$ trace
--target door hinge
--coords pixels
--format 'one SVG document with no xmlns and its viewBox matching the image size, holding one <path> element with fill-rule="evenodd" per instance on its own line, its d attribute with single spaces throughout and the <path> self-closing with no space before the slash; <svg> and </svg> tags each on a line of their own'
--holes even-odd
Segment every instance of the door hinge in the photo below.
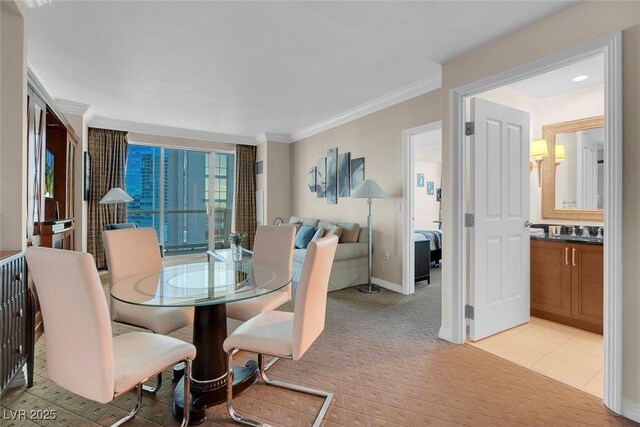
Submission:
<svg viewBox="0 0 640 427">
<path fill-rule="evenodd" d="M 465 213 L 465 227 L 474 227 L 474 214 L 469 213 Z"/>
<path fill-rule="evenodd" d="M 475 125 L 473 121 L 471 122 L 465 122 L 465 135 L 467 136 L 474 135 Z"/>
<path fill-rule="evenodd" d="M 470 305 L 466 304 L 468 305 L 465 305 L 465 318 L 473 320 L 474 318 L 474 307 Z"/>
</svg>

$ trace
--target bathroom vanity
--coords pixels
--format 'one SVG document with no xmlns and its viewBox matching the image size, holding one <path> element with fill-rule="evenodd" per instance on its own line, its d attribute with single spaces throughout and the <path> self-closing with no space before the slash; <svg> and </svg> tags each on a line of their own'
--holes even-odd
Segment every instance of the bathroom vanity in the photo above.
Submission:
<svg viewBox="0 0 640 427">
<path fill-rule="evenodd" d="M 597 333 L 602 334 L 603 326 L 604 280 L 602 239 L 591 237 L 583 237 L 564 235 L 552 236 L 545 232 L 545 236 L 531 236 L 531 263 L 530 273 L 531 315 Z"/>
</svg>

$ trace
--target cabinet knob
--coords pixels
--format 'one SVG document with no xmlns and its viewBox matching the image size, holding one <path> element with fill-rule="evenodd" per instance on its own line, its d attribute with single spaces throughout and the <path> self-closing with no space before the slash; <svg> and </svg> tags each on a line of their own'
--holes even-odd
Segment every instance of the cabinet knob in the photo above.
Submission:
<svg viewBox="0 0 640 427">
<path fill-rule="evenodd" d="M 16 317 L 18 317 L 22 318 L 24 314 L 22 308 L 20 308 L 16 313 Z"/>
</svg>

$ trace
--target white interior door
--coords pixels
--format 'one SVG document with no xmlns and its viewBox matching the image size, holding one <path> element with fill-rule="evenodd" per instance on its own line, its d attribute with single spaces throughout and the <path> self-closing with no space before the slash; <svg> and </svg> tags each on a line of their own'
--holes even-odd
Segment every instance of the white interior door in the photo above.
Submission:
<svg viewBox="0 0 640 427">
<path fill-rule="evenodd" d="M 471 140 L 471 152 L 472 204 L 474 211 L 474 225 L 470 230 L 470 304 L 474 311 L 470 321 L 470 338 L 474 341 L 530 321 L 529 263 L 530 245 L 528 222 L 530 215 L 528 162 L 529 158 L 529 113 L 480 99 L 472 98 L 471 103 L 471 113 L 475 127 Z"/>
</svg>

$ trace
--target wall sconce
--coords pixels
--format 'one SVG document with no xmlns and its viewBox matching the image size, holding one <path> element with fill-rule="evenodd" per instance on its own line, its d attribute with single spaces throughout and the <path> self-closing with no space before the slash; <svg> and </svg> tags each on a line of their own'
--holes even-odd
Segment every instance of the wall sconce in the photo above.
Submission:
<svg viewBox="0 0 640 427">
<path fill-rule="evenodd" d="M 530 161 L 529 168 L 531 173 L 534 167 L 533 161 L 537 164 L 538 170 L 539 187 L 541 187 L 542 169 L 542 163 L 544 159 L 548 154 L 547 140 L 542 139 L 530 141 Z"/>
<path fill-rule="evenodd" d="M 555 163 L 556 167 L 560 165 L 561 162 L 565 160 L 566 157 L 565 152 L 564 145 L 556 145 L 555 150 Z"/>
</svg>

